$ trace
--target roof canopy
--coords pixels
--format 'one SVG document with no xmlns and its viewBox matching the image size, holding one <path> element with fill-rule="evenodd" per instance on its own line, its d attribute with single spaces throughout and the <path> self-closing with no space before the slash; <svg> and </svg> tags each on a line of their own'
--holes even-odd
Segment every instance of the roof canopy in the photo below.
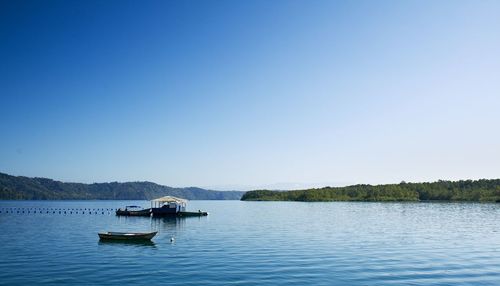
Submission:
<svg viewBox="0 0 500 286">
<path fill-rule="evenodd" d="M 157 202 L 168 203 L 173 202 L 178 203 L 182 203 L 186 204 L 187 202 L 187 200 L 171 196 L 166 196 L 152 200 L 152 202 Z"/>
</svg>

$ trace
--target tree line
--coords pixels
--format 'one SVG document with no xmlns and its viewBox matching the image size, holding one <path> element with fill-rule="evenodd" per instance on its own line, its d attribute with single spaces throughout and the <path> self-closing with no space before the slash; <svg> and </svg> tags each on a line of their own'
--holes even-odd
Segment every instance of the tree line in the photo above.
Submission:
<svg viewBox="0 0 500 286">
<path fill-rule="evenodd" d="M 341 187 L 327 187 L 315 189 L 311 189 L 288 191 L 281 191 L 259 190 L 249 191 L 242 196 L 241 200 L 252 201 L 305 201 L 309 202 L 320 201 L 462 201 L 485 202 L 500 202 L 500 179 L 483 179 L 479 180 L 471 180 L 449 181 L 442 180 L 435 182 L 413 183 L 402 182 L 398 184 L 373 185 L 363 184 Z"/>
</svg>

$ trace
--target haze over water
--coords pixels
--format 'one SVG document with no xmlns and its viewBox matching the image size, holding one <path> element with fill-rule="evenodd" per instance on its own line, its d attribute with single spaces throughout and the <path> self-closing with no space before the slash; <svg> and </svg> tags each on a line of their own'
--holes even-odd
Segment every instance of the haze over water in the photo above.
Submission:
<svg viewBox="0 0 500 286">
<path fill-rule="evenodd" d="M 203 209 L 210 212 L 209 217 L 178 219 L 154 219 L 139 217 L 117 217 L 112 214 L 31 214 L 4 213 L 12 207 L 65 208 L 115 208 L 133 204 L 148 206 L 148 201 L 0 201 L 0 255 L 0 285 L 56 285 L 60 284 L 87 285 L 159 284 L 168 285 L 217 285 L 224 284 L 247 285 L 409 285 L 498 285 L 500 278 L 500 206 L 496 204 L 456 203 L 379 203 L 345 202 L 315 203 L 286 202 L 191 201 L 189 207 L 193 210 Z M 160 231 L 151 244 L 101 243 L 96 232 L 109 230 Z M 175 242 L 170 242 L 170 237 L 175 237 Z"/>
</svg>

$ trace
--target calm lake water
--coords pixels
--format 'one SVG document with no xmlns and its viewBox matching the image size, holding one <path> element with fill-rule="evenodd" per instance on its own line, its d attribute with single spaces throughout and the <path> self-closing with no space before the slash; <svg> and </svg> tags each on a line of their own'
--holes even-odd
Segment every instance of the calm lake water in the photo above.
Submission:
<svg viewBox="0 0 500 286">
<path fill-rule="evenodd" d="M 500 285 L 500 204 L 450 203 L 347 203 L 343 202 L 323 203 L 214 201 L 189 201 L 188 210 L 209 210 L 209 217 L 178 219 L 162 219 L 117 217 L 113 214 L 87 214 L 32 213 L 6 213 L 6 208 L 17 207 L 32 208 L 97 209 L 115 208 L 133 204 L 148 206 L 146 201 L 0 201 L 0 285 L 55 285 L 59 284 L 88 285 L 162 284 L 205 285 L 237 284 L 242 285 L 469 285 Z M 151 244 L 104 243 L 98 240 L 97 231 L 160 231 Z M 176 237 L 172 244 L 170 237 Z"/>
</svg>

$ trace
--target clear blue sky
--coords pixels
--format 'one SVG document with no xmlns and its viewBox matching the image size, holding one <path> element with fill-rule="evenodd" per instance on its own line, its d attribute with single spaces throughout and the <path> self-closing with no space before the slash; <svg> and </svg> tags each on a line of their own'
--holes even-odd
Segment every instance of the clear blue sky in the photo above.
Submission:
<svg viewBox="0 0 500 286">
<path fill-rule="evenodd" d="M 500 1 L 71 1 L 0 1 L 0 171 L 15 175 L 48 177 L 65 181 L 90 182 L 147 180 L 174 186 L 198 186 L 222 189 L 267 187 L 274 188 L 447 179 L 499 178 L 500 172 Z"/>
</svg>

